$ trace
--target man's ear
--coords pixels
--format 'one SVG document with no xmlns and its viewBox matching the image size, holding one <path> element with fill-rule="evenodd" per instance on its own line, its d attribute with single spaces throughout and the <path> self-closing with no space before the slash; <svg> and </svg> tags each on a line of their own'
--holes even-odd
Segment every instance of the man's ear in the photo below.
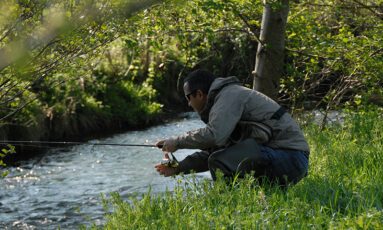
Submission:
<svg viewBox="0 0 383 230">
<path fill-rule="evenodd" d="M 200 98 L 204 96 L 204 94 L 201 90 L 197 90 L 196 93 L 196 97 L 200 97 Z"/>
<path fill-rule="evenodd" d="M 207 97 L 208 96 L 201 91 L 202 90 L 197 90 L 196 93 L 196 97 L 198 97 L 202 99 L 206 99 Z"/>
</svg>

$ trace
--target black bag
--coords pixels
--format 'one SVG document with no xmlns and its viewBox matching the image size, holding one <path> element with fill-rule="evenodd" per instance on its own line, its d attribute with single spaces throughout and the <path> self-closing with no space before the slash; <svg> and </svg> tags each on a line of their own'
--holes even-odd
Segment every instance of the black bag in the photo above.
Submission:
<svg viewBox="0 0 383 230">
<path fill-rule="evenodd" d="M 265 174 L 265 170 L 269 162 L 267 159 L 265 159 L 259 148 L 259 146 L 255 140 L 251 138 L 249 138 L 240 142 L 225 149 L 219 150 L 211 154 L 209 158 L 209 168 L 211 173 L 214 180 L 216 179 L 215 175 L 215 171 L 218 169 L 222 171 L 226 177 L 231 177 L 237 173 L 242 177 L 247 173 L 254 171 L 255 176 L 260 176 Z"/>
</svg>

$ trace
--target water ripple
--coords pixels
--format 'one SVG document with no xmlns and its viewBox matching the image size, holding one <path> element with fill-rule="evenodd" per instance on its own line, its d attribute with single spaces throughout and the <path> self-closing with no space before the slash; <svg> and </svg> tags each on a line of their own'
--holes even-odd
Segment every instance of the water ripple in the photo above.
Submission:
<svg viewBox="0 0 383 230">
<path fill-rule="evenodd" d="M 63 229 L 75 229 L 82 224 L 90 225 L 89 220 L 101 224 L 104 219 L 102 206 L 100 202 L 100 193 L 107 195 L 113 192 L 119 192 L 122 199 L 128 200 L 133 196 L 141 197 L 150 187 L 153 193 L 161 193 L 167 190 L 172 190 L 178 182 L 172 178 L 165 178 L 157 174 L 153 166 L 163 158 L 163 152 L 156 148 L 129 147 L 115 146 L 98 146 L 81 145 L 65 148 L 53 149 L 43 156 L 22 163 L 17 167 L 8 167 L 9 175 L 0 182 L 0 229 L 55 229 L 59 227 Z M 158 140 L 168 137 L 181 134 L 187 131 L 201 127 L 204 124 L 193 115 L 191 119 L 184 119 L 141 131 L 134 131 L 116 135 L 103 139 L 89 141 L 93 143 L 155 144 Z M 175 154 L 180 161 L 194 150 L 181 150 Z M 202 174 L 204 178 L 209 174 Z"/>
</svg>

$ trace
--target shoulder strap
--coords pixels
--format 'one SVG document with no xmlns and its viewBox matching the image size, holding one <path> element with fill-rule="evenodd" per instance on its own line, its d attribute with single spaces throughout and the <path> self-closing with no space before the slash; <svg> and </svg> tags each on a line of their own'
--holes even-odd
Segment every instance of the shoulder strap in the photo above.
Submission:
<svg viewBox="0 0 383 230">
<path fill-rule="evenodd" d="M 270 119 L 274 119 L 278 120 L 286 113 L 286 109 L 285 108 L 281 106 L 271 117 Z"/>
</svg>

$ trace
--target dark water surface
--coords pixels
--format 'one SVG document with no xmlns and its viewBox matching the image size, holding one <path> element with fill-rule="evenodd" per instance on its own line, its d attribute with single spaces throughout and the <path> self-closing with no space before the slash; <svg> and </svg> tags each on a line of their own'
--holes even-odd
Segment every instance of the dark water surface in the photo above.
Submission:
<svg viewBox="0 0 383 230">
<path fill-rule="evenodd" d="M 100 225 L 104 221 L 103 208 L 100 202 L 100 193 L 109 196 L 110 192 L 118 191 L 122 199 L 127 200 L 134 194 L 145 194 L 151 186 L 152 193 L 161 193 L 173 189 L 177 183 L 174 178 L 165 178 L 157 174 L 154 167 L 163 157 L 162 151 L 156 148 L 136 147 L 99 146 L 80 145 L 65 148 L 53 149 L 41 156 L 21 163 L 19 167 L 8 167 L 9 175 L 5 178 L 0 180 L 0 229 L 74 229 L 83 224 L 88 225 L 93 222 Z M 203 124 L 195 115 L 191 118 L 185 119 L 160 126 L 153 127 L 143 131 L 135 131 L 129 132 L 104 139 L 89 141 L 93 143 L 111 143 L 152 144 L 161 139 L 204 126 Z M 180 161 L 194 150 L 179 150 L 175 155 Z M 204 173 L 200 177 L 208 177 L 209 173 Z"/>
</svg>

